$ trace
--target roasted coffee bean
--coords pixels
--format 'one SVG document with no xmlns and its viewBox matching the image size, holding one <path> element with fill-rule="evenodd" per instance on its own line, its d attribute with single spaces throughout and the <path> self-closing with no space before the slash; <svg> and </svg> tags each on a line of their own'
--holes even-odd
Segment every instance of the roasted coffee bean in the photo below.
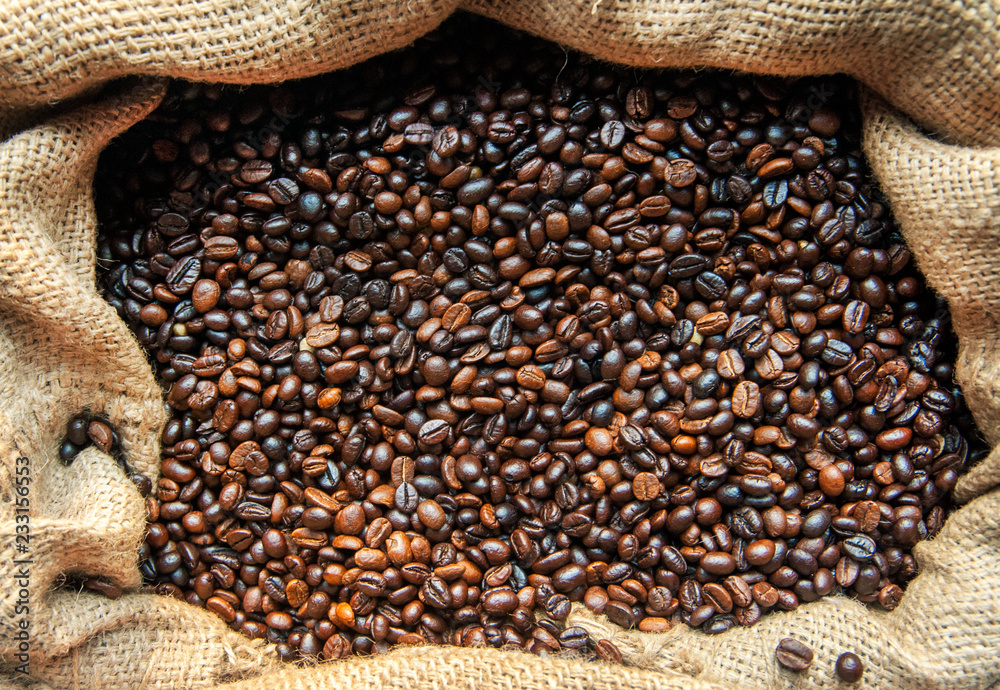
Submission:
<svg viewBox="0 0 1000 690">
<path fill-rule="evenodd" d="M 849 683 L 856 683 L 862 678 L 864 670 L 863 664 L 860 658 L 855 654 L 851 652 L 845 652 L 838 657 L 835 667 L 838 677 L 843 681 Z"/>
<path fill-rule="evenodd" d="M 614 623 L 624 628 L 631 628 L 635 621 L 634 613 L 628 605 L 624 603 L 616 601 L 610 601 L 604 608 L 603 612 Z"/>
<path fill-rule="evenodd" d="M 342 633 L 334 633 L 325 642 L 323 648 L 323 658 L 330 660 L 343 659 L 351 654 L 351 643 Z"/>
<path fill-rule="evenodd" d="M 732 401 L 732 410 L 735 415 L 742 418 L 752 418 L 756 415 L 759 404 L 759 387 L 757 383 L 750 381 L 742 381 L 737 384 L 733 390 Z"/>
<path fill-rule="evenodd" d="M 98 592 L 111 599 L 117 599 L 123 594 L 123 590 L 121 586 L 102 578 L 89 578 L 84 581 L 84 587 L 93 591 Z"/>
<path fill-rule="evenodd" d="M 483 596 L 483 609 L 492 616 L 501 616 L 513 612 L 519 604 L 517 597 L 514 591 L 508 588 L 495 588 L 487 591 Z"/>
<path fill-rule="evenodd" d="M 912 546 L 941 528 L 946 498 L 964 467 L 984 454 L 952 378 L 955 348 L 944 303 L 922 286 L 891 214 L 860 157 L 858 120 L 845 79 L 801 80 L 785 85 L 715 72 L 674 74 L 595 64 L 581 56 L 463 15 L 406 49 L 326 77 L 274 86 L 176 85 L 153 116 L 120 137 L 102 157 L 97 178 L 99 285 L 150 356 L 170 409 L 157 484 L 138 478 L 151 519 L 141 567 L 150 583 L 217 613 L 235 629 L 276 644 L 280 656 L 338 658 L 413 643 L 515 646 L 542 653 L 565 647 L 617 662 L 621 652 L 566 623 L 576 600 L 619 625 L 653 633 L 686 622 L 712 635 L 841 591 L 891 610 L 916 571 Z M 96 409 L 70 419 L 58 456 L 68 464 L 90 443 L 127 466 L 129 457 L 114 425 Z M 819 111 L 806 104 L 816 86 L 833 95 Z"/>
<path fill-rule="evenodd" d="M 586 629 L 579 626 L 567 627 L 559 633 L 559 641 L 562 647 L 569 649 L 581 649 L 587 646 L 589 639 L 589 633 Z"/>
<path fill-rule="evenodd" d="M 659 481 L 654 474 L 647 472 L 640 472 L 633 480 L 632 486 L 633 490 L 633 494 L 637 500 L 644 501 L 650 501 L 655 499 L 661 492 L 661 486 Z"/>
<path fill-rule="evenodd" d="M 105 453 L 110 453 L 115 443 L 112 430 L 109 425 L 101 421 L 90 421 L 87 431 L 87 436 L 92 443 L 100 450 Z"/>
<path fill-rule="evenodd" d="M 597 658 L 607 662 L 619 664 L 622 662 L 622 656 L 620 650 L 610 640 L 602 639 L 595 644 L 594 651 Z"/>
<path fill-rule="evenodd" d="M 844 540 L 840 546 L 845 553 L 856 561 L 864 563 L 869 561 L 873 558 L 877 551 L 877 546 L 874 540 L 869 536 L 862 534 L 856 534 Z"/>
<path fill-rule="evenodd" d="M 788 669 L 797 672 L 804 671 L 810 667 L 813 659 L 813 652 L 807 645 L 793 638 L 783 638 L 778 644 L 775 655 L 779 664 Z"/>
</svg>

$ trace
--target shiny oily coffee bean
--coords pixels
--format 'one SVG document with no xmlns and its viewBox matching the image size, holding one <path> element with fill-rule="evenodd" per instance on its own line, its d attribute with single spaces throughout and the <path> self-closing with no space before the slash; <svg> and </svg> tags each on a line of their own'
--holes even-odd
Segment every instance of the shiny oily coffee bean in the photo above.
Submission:
<svg viewBox="0 0 1000 690">
<path fill-rule="evenodd" d="M 838 677 L 843 681 L 849 683 L 855 683 L 861 680 L 864 670 L 863 664 L 860 658 L 855 654 L 851 652 L 845 652 L 838 657 L 835 665 L 835 669 Z"/>
</svg>

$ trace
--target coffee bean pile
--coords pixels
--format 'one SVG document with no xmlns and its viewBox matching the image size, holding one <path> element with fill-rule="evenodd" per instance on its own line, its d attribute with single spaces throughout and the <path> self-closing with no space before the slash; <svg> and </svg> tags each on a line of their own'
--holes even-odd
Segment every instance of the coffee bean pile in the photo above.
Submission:
<svg viewBox="0 0 1000 690">
<path fill-rule="evenodd" d="M 952 345 L 945 305 L 925 288 L 861 159 L 851 86 L 840 80 L 786 82 L 721 74 L 670 74 L 615 67 L 464 17 L 409 48 L 322 79 L 247 89 L 177 83 L 159 109 L 102 157 L 99 175 L 101 285 L 153 359 L 173 416 L 162 434 L 162 476 L 147 501 L 151 520 L 141 570 L 159 591 L 214 611 L 238 631 L 276 643 L 282 656 L 336 658 L 420 642 L 523 647 L 534 652 L 580 649 L 606 659 L 621 658 L 614 646 L 564 623 L 575 601 L 625 627 L 659 632 L 681 622 L 716 633 L 836 592 L 892 609 L 916 568 L 910 549 L 942 525 L 945 500 L 963 466 L 981 451 L 952 379 Z"/>
</svg>

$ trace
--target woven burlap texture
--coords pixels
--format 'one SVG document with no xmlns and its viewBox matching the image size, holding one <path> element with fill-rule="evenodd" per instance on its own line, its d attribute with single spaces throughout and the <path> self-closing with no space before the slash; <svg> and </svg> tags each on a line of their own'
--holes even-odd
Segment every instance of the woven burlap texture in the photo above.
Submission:
<svg viewBox="0 0 1000 690">
<path fill-rule="evenodd" d="M 154 109 L 164 86 L 158 82 L 133 83 L 98 102 L 74 107 L 112 78 L 138 74 L 245 83 L 309 76 L 401 46 L 432 28 L 453 10 L 457 2 L 330 1 L 325 3 L 93 2 L 0 0 L 0 405 L 0 673 L 0 686 L 138 688 L 209 687 L 229 682 L 240 688 L 395 687 L 836 687 L 832 667 L 838 653 L 852 649 L 865 660 L 867 684 L 879 687 L 984 687 L 1000 679 L 994 659 L 1000 647 L 998 551 L 1000 458 L 996 452 L 961 480 L 956 495 L 968 504 L 949 518 L 941 534 L 916 549 L 921 571 L 897 611 L 882 614 L 842 598 L 818 602 L 712 638 L 681 627 L 661 635 L 624 632 L 579 609 L 572 620 L 616 641 L 625 655 L 625 668 L 567 658 L 541 659 L 513 652 L 424 647 L 307 668 L 281 667 L 269 646 L 242 638 L 204 610 L 133 590 L 117 601 L 57 585 L 62 575 L 101 575 L 132 590 L 140 583 L 135 554 L 143 532 L 144 504 L 113 459 L 90 448 L 68 468 L 56 461 L 56 448 L 67 420 L 81 409 L 104 413 L 119 427 L 130 466 L 156 479 L 159 431 L 167 416 L 146 359 L 126 328 L 95 291 L 94 218 L 91 187 L 97 156 L 109 140 Z M 874 94 L 865 101 L 865 148 L 928 282 L 949 299 L 961 341 L 957 375 L 989 442 L 1000 441 L 1000 363 L 995 344 L 1000 296 L 1000 149 L 961 145 L 1000 146 L 997 5 L 989 3 L 907 2 L 540 2 L 505 0 L 469 3 L 469 9 L 610 60 L 648 66 L 722 66 L 783 75 L 849 72 L 937 136 L 932 139 Z M 15 538 L 13 477 L 19 456 L 31 461 L 31 675 L 15 675 Z M 808 642 L 817 653 L 812 669 L 798 677 L 775 666 L 773 646 L 787 634 Z"/>
</svg>

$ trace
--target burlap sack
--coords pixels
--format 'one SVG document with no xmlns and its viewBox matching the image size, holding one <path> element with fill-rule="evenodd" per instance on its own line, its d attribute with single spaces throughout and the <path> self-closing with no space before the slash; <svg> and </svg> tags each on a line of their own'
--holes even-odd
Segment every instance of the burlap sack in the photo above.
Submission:
<svg viewBox="0 0 1000 690">
<path fill-rule="evenodd" d="M 835 657 L 850 649 L 863 657 L 866 683 L 879 687 L 986 687 L 1000 679 L 1000 492 L 1000 454 L 995 452 L 961 480 L 955 494 L 964 503 L 935 538 L 916 547 L 921 573 L 893 613 L 876 612 L 845 598 L 826 599 L 713 638 L 681 626 L 663 635 L 625 632 L 581 610 L 571 620 L 617 642 L 625 656 L 624 668 L 567 657 L 542 658 L 511 652 L 428 647 L 399 649 L 387 655 L 301 668 L 280 665 L 268 645 L 244 639 L 206 611 L 140 591 L 135 553 L 143 532 L 144 504 L 113 459 L 89 448 L 67 469 L 55 457 L 67 419 L 83 409 L 104 413 L 120 428 L 130 467 L 156 479 L 159 430 L 167 416 L 148 363 L 125 326 L 95 290 L 94 217 L 91 187 L 97 156 L 109 140 L 152 110 L 164 90 L 161 81 L 131 81 L 95 100 L 94 93 L 113 78 L 132 74 L 247 83 L 313 76 L 403 45 L 437 25 L 456 8 L 457 0 L 348 0 L 313 3 L 275 0 L 271 5 L 231 1 L 0 0 L 0 685 L 15 687 L 189 688 L 219 686 L 245 688 L 390 687 L 618 688 L 835 687 Z M 866 151 L 928 282 L 948 298 L 961 344 L 957 374 L 982 430 L 992 445 L 1000 440 L 1000 358 L 996 346 L 1000 299 L 1000 148 L 1000 110 L 1000 6 L 991 2 L 802 0 L 766 2 L 470 0 L 466 8 L 610 60 L 648 66 L 718 66 L 784 75 L 847 72 L 874 90 L 864 102 Z M 817 656 L 809 672 L 797 676 L 776 667 L 772 650 L 789 634 L 811 644 Z M 59 586 L 63 574 L 101 575 L 132 591 L 116 601 Z M 17 479 L 30 475 L 30 543 L 18 552 Z M 24 641 L 31 659 L 27 676 L 16 670 Z"/>
</svg>

